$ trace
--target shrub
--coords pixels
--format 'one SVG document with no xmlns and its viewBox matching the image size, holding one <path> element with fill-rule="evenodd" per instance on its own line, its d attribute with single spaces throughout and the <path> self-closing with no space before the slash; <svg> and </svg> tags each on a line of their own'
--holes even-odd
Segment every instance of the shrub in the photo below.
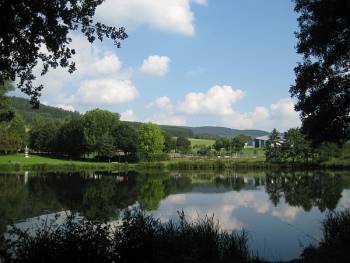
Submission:
<svg viewBox="0 0 350 263">
<path fill-rule="evenodd" d="M 339 263 L 346 262 L 350 262 L 350 255 L 349 251 L 350 239 L 350 209 L 339 212 L 330 212 L 322 223 L 323 238 L 318 247 L 312 246 L 305 248 L 302 255 L 302 262 L 309 262 L 311 263 L 316 262 L 320 263 L 327 262 L 335 262 Z"/>
<path fill-rule="evenodd" d="M 62 225 L 44 222 L 39 228 L 27 231 L 16 228 L 12 228 L 9 233 L 9 237 L 4 243 L 0 253 L 5 262 L 150 262 L 154 263 L 167 262 L 199 262 L 203 263 L 210 262 L 250 262 L 259 260 L 250 256 L 247 243 L 247 236 L 245 232 L 238 233 L 221 231 L 218 224 L 214 221 L 213 217 L 206 217 L 195 222 L 188 222 L 183 212 L 179 214 L 179 220 L 175 222 L 162 223 L 153 217 L 139 210 L 126 211 L 120 225 L 113 227 L 109 224 L 96 223 L 74 215 L 69 215 Z"/>
</svg>

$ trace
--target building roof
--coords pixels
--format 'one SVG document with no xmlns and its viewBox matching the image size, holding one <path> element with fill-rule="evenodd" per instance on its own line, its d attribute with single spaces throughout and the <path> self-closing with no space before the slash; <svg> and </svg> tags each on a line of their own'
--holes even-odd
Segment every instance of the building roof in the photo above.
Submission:
<svg viewBox="0 0 350 263">
<path fill-rule="evenodd" d="M 263 136 L 257 137 L 255 139 L 264 141 L 268 141 L 269 140 L 269 136 L 267 135 Z"/>
</svg>

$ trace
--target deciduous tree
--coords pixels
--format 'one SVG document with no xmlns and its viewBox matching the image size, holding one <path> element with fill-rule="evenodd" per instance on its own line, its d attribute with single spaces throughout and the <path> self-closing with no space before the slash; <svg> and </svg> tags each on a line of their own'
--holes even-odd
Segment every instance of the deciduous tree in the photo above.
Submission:
<svg viewBox="0 0 350 263">
<path fill-rule="evenodd" d="M 17 87 L 23 92 L 31 97 L 31 101 L 34 106 L 38 106 L 38 101 L 43 85 L 34 86 L 33 81 L 36 77 L 33 72 L 34 67 L 39 63 L 43 64 L 41 75 L 46 74 L 50 68 L 55 68 L 59 67 L 68 68 L 69 73 L 74 72 L 76 68 L 72 58 L 76 51 L 69 46 L 72 40 L 69 33 L 73 31 L 80 31 L 85 35 L 89 42 L 94 42 L 96 38 L 101 41 L 105 38 L 109 38 L 113 40 L 114 44 L 118 47 L 120 46 L 120 40 L 126 39 L 127 35 L 123 27 L 119 28 L 108 26 L 99 22 L 95 22 L 93 18 L 97 7 L 105 0 L 67 0 L 47 1 L 31 0 L 33 1 L 10 0 L 0 0 L 0 7 L 0 86 L 7 80 L 15 81 L 17 79 Z"/>
<path fill-rule="evenodd" d="M 138 134 L 138 149 L 141 159 L 150 160 L 152 160 L 155 156 L 160 155 L 162 154 L 164 147 L 164 137 L 159 126 L 155 124 L 151 123 L 146 123 L 148 124 L 142 124 L 139 129 Z"/>
<path fill-rule="evenodd" d="M 297 45 L 297 52 L 303 56 L 303 60 L 295 69 L 296 78 L 295 83 L 290 90 L 292 96 L 297 98 L 296 110 L 301 112 L 302 122 L 302 130 L 312 141 L 315 146 L 324 141 L 340 143 L 350 139 L 350 15 L 350 1 L 346 0 L 295 0 L 296 5 L 295 9 L 300 15 L 298 19 L 300 29 L 297 35 L 299 41 Z"/>
<path fill-rule="evenodd" d="M 191 143 L 189 139 L 185 137 L 178 137 L 176 141 L 176 145 L 177 151 L 178 151 L 183 154 L 186 154 L 190 152 L 191 148 Z"/>
</svg>

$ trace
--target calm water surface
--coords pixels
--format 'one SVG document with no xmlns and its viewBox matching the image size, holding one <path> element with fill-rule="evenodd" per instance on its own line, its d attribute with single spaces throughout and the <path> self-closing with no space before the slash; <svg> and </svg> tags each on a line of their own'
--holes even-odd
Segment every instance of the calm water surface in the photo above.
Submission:
<svg viewBox="0 0 350 263">
<path fill-rule="evenodd" d="M 176 172 L 166 173 L 107 173 L 92 172 L 63 174 L 52 173 L 46 174 L 24 173 L 0 174 L 0 232 L 4 233 L 11 222 L 21 227 L 27 227 L 36 223 L 41 218 L 52 217 L 53 214 L 68 211 L 78 212 L 89 219 L 116 221 L 125 208 L 139 206 L 164 221 L 177 218 L 177 211 L 183 210 L 189 220 L 208 215 L 214 215 L 224 230 L 235 230 L 246 229 L 249 234 L 251 248 L 261 256 L 271 260 L 286 260 L 298 257 L 303 248 L 321 238 L 320 223 L 328 211 L 350 207 L 350 171 L 348 172 L 313 172 L 283 173 L 261 172 L 250 173 L 232 172 L 213 173 L 207 172 L 185 173 Z"/>
</svg>

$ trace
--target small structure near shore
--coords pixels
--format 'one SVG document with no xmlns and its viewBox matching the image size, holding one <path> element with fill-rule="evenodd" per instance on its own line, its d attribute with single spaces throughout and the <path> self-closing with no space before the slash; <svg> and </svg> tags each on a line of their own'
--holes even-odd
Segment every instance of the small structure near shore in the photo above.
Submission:
<svg viewBox="0 0 350 263">
<path fill-rule="evenodd" d="M 24 154 L 25 154 L 24 158 L 29 158 L 29 150 L 27 146 L 26 145 L 25 150 Z"/>
</svg>

